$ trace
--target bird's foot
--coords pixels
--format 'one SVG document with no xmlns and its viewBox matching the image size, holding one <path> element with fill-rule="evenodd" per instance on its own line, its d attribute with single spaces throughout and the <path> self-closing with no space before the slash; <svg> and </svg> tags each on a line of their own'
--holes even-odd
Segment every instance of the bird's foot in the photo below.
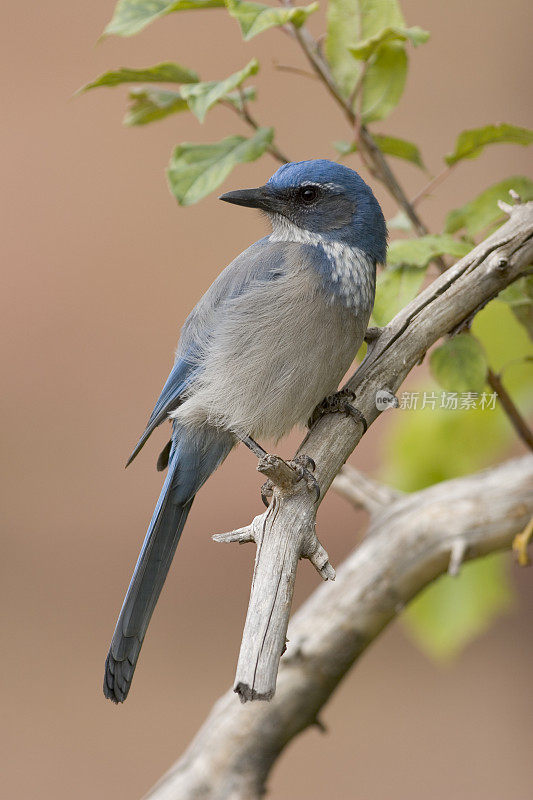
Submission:
<svg viewBox="0 0 533 800">
<path fill-rule="evenodd" d="M 309 490 L 315 493 L 317 502 L 320 497 L 320 488 L 318 482 L 313 474 L 316 467 L 314 460 L 305 454 L 300 454 L 290 461 L 288 463 L 296 472 L 300 480 L 304 480 Z"/>
<path fill-rule="evenodd" d="M 261 497 L 264 504 L 267 508 L 273 495 L 273 490 L 275 485 L 282 489 L 288 489 L 301 480 L 304 480 L 309 490 L 315 493 L 317 502 L 320 497 L 320 487 L 312 472 L 316 469 L 314 460 L 304 454 L 297 455 L 293 460 L 286 462 L 279 457 L 268 453 L 250 437 L 246 436 L 240 439 L 259 459 L 257 469 L 267 476 L 268 480 L 261 486 Z"/>
<path fill-rule="evenodd" d="M 320 488 L 316 479 L 312 473 L 316 466 L 314 460 L 304 454 L 300 454 L 293 459 L 283 463 L 296 473 L 296 480 L 292 481 L 295 483 L 301 480 L 305 482 L 308 489 L 315 494 L 317 502 L 320 497 Z M 268 507 L 272 498 L 274 486 L 276 482 L 269 478 L 261 487 L 261 497 L 265 506 Z M 278 457 L 266 457 L 270 459 Z M 260 466 L 260 470 L 263 471 Z"/>
<path fill-rule="evenodd" d="M 273 495 L 273 491 L 274 485 L 272 480 L 268 479 L 261 487 L 261 498 L 264 505 L 268 508 Z"/>
<path fill-rule="evenodd" d="M 343 389 L 335 393 L 326 397 L 314 410 L 308 422 L 308 427 L 311 428 L 326 414 L 333 413 L 343 413 L 347 416 L 351 416 L 363 425 L 364 433 L 369 428 L 365 418 L 360 410 L 351 404 L 356 397 L 356 393 L 349 389 Z"/>
</svg>

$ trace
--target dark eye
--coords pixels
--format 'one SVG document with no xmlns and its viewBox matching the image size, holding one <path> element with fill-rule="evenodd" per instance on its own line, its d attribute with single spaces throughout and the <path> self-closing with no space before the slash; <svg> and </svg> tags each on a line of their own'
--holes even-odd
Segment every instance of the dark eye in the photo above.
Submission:
<svg viewBox="0 0 533 800">
<path fill-rule="evenodd" d="M 306 185 L 308 186 L 303 186 L 299 189 L 298 194 L 299 199 L 305 204 L 310 204 L 316 200 L 318 196 L 319 192 L 317 187 L 312 185 Z"/>
</svg>

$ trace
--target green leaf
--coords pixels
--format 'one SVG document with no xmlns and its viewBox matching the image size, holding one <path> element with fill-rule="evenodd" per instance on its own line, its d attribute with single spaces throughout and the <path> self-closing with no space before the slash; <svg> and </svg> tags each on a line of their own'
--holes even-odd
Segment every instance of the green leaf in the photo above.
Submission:
<svg viewBox="0 0 533 800">
<path fill-rule="evenodd" d="M 495 618 L 508 611 L 512 604 L 513 595 L 507 572 L 505 556 L 496 554 L 464 564 L 458 577 L 442 576 L 412 601 L 404 613 L 403 620 L 410 634 L 427 654 L 438 660 L 448 660 L 457 655 L 464 646 L 487 630 Z"/>
<path fill-rule="evenodd" d="M 124 119 L 124 124 L 129 126 L 146 124 L 163 118 L 171 114 L 188 110 L 192 110 L 201 121 L 209 108 L 222 99 L 226 100 L 239 109 L 242 108 L 242 99 L 239 92 L 229 91 L 239 85 L 248 75 L 257 73 L 258 64 L 254 59 L 247 67 L 224 81 L 194 84 L 193 86 L 182 86 L 179 91 L 169 91 L 144 87 L 130 90 L 129 97 L 133 101 Z M 242 91 L 245 101 L 255 99 L 256 93 L 254 87 L 248 87 Z M 199 91 L 195 93 L 189 91 L 198 87 Z"/>
<path fill-rule="evenodd" d="M 352 55 L 359 60 L 368 61 L 382 45 L 394 41 L 405 41 L 409 40 L 415 47 L 427 41 L 431 35 L 426 31 L 417 26 L 410 28 L 387 26 L 369 38 L 359 41 L 356 45 L 349 48 Z"/>
<path fill-rule="evenodd" d="M 389 231 L 396 230 L 407 233 L 409 234 L 413 232 L 413 225 L 404 210 L 400 209 L 394 217 L 387 220 L 387 227 Z"/>
<path fill-rule="evenodd" d="M 398 158 L 408 161 L 418 166 L 423 169 L 425 168 L 420 151 L 417 145 L 406 140 L 396 137 L 378 134 L 374 134 L 373 138 L 383 153 Z"/>
<path fill-rule="evenodd" d="M 525 328 L 529 336 L 533 341 L 533 275 L 528 275 L 521 278 L 509 286 L 502 292 L 498 296 L 498 300 L 502 301 L 508 304 L 516 318 Z"/>
<path fill-rule="evenodd" d="M 460 397 L 455 410 L 440 406 L 442 394 L 434 382 L 419 372 L 398 394 L 401 402 L 403 389 L 420 394 L 415 410 L 400 407 L 393 417 L 394 424 L 387 428 L 382 446 L 386 454 L 380 479 L 404 491 L 411 492 L 432 485 L 436 482 L 466 475 L 501 460 L 508 453 L 514 439 L 514 432 L 499 403 L 491 409 L 461 407 Z M 511 359 L 523 359 L 531 350 L 531 342 L 506 303 L 494 300 L 475 316 L 472 327 L 474 334 L 482 343 L 491 367 L 498 373 Z M 519 364 L 505 372 L 505 383 L 508 391 L 518 401 L 526 414 L 533 410 L 533 394 L 531 390 L 531 365 Z M 437 393 L 436 408 L 422 403 L 424 390 Z"/>
<path fill-rule="evenodd" d="M 142 125 L 165 118 L 171 114 L 189 110 L 188 104 L 178 92 L 147 88 L 135 88 L 130 90 L 129 97 L 132 102 L 124 118 L 123 123 L 128 126 Z"/>
<path fill-rule="evenodd" d="M 525 201 L 533 199 L 533 182 L 524 176 L 515 176 L 495 184 L 484 191 L 473 200 L 461 207 L 450 212 L 447 216 L 445 224 L 445 232 L 453 233 L 463 228 L 467 230 L 470 235 L 474 236 L 502 217 L 502 213 L 497 204 L 498 199 L 509 202 L 509 190 L 514 189 L 521 197 Z"/>
<path fill-rule="evenodd" d="M 404 491 L 416 491 L 441 481 L 469 474 L 501 458 L 511 439 L 508 422 L 496 403 L 494 410 L 471 409 L 461 408 L 460 396 L 455 410 L 441 406 L 443 395 L 433 380 L 426 379 L 408 383 L 404 388 L 416 399 L 416 407 L 410 410 L 401 407 L 394 415 L 394 425 L 386 432 L 382 452 L 388 454 L 380 477 L 386 482 Z M 427 397 L 436 396 L 435 408 L 432 404 L 423 404 L 424 390 Z M 398 398 L 402 404 L 403 389 L 398 392 Z"/>
<path fill-rule="evenodd" d="M 466 255 L 472 247 L 469 243 L 459 241 L 448 235 L 428 235 L 414 239 L 396 240 L 389 245 L 387 256 L 388 267 L 378 276 L 373 317 L 377 325 L 387 324 L 395 314 L 416 296 L 425 275 L 425 269 L 433 258 L 444 255 L 459 257 Z"/>
<path fill-rule="evenodd" d="M 375 323 L 380 326 L 386 324 L 409 302 L 415 297 L 425 276 L 425 269 L 433 258 L 447 254 L 460 258 L 471 249 L 470 245 L 446 235 L 428 235 L 416 239 L 396 240 L 390 244 L 387 253 L 387 268 L 378 276 L 373 316 Z"/>
<path fill-rule="evenodd" d="M 375 58 L 367 70 L 363 82 L 362 93 L 361 116 L 364 123 L 385 119 L 397 105 L 403 93 L 406 81 L 408 61 L 404 46 L 397 42 L 381 46 Z"/>
<path fill-rule="evenodd" d="M 368 38 L 383 29 L 389 26 L 396 26 L 401 27 L 405 26 L 405 21 L 398 0 L 358 0 L 357 4 L 361 27 L 358 39 Z"/>
<path fill-rule="evenodd" d="M 224 0 L 118 0 L 113 16 L 104 31 L 103 36 L 114 35 L 127 37 L 138 33 L 153 21 L 170 13 L 185 10 L 203 9 L 224 7 Z"/>
<path fill-rule="evenodd" d="M 487 354 L 489 363 L 494 371 L 502 376 L 506 388 L 526 417 L 533 413 L 533 393 L 531 389 L 531 358 L 532 350 L 531 339 L 526 328 L 519 320 L 513 306 L 500 300 L 501 294 L 474 317 L 472 331 L 482 344 Z M 507 450 L 515 439 L 515 434 L 506 417 L 497 404 L 496 408 L 502 417 L 508 439 Z"/>
<path fill-rule="evenodd" d="M 386 431 L 382 449 L 387 455 L 382 480 L 405 491 L 415 491 L 440 481 L 466 475 L 501 460 L 509 451 L 515 434 L 498 402 L 494 407 L 461 408 L 460 396 L 456 411 L 441 407 L 442 393 L 425 377 L 405 386 L 406 390 L 418 396 L 417 407 L 411 411 L 401 407 L 391 419 L 393 423 Z M 415 604 L 429 603 L 426 609 L 416 608 L 416 618 L 411 626 L 410 605 L 403 619 L 410 633 L 428 654 L 441 657 L 452 654 L 481 632 L 507 606 L 510 591 L 501 569 L 493 567 L 492 575 L 488 566 L 484 581 L 470 575 L 484 560 L 466 564 L 457 578 L 442 578 L 422 595 Z M 507 305 L 497 299 L 488 304 L 474 319 L 473 332 L 482 342 L 491 365 L 498 371 L 511 360 L 522 359 L 531 349 L 531 342 Z M 531 392 L 531 365 L 527 363 L 516 364 L 505 372 L 506 387 L 526 413 L 533 410 L 533 396 Z M 466 627 L 465 621 L 474 618 L 471 605 L 486 610 L 485 623 Z M 435 391 L 437 399 L 436 405 L 423 405 L 424 390 L 428 390 L 428 397 Z M 448 584 L 450 594 L 442 588 L 441 602 L 432 599 L 433 592 L 441 592 L 441 581 Z M 433 644 L 441 633 L 445 643 L 440 646 Z M 491 603 L 484 600 L 485 593 L 497 599 Z M 402 391 L 397 395 L 402 403 Z M 457 588 L 458 596 L 451 594 Z"/>
<path fill-rule="evenodd" d="M 200 122 L 203 122 L 206 114 L 209 109 L 227 95 L 238 87 L 249 77 L 257 73 L 259 69 L 259 63 L 255 58 L 250 61 L 246 67 L 221 81 L 214 81 L 197 83 L 182 87 L 181 91 L 181 95 L 187 102 L 192 112 L 196 115 Z"/>
<path fill-rule="evenodd" d="M 325 51 L 328 62 L 335 81 L 344 97 L 348 98 L 351 94 L 361 71 L 361 65 L 354 61 L 349 49 L 359 38 L 361 25 L 359 0 L 329 0 L 327 7 L 327 35 L 325 43 Z"/>
<path fill-rule="evenodd" d="M 335 80 L 345 98 L 349 98 L 362 71 L 362 64 L 355 61 L 349 49 L 361 41 L 371 38 L 387 27 L 405 28 L 405 22 L 397 0 L 329 0 L 327 11 L 327 34 L 325 46 L 325 52 Z"/>
<path fill-rule="evenodd" d="M 474 392 L 481 393 L 485 387 L 487 374 L 487 360 L 485 352 L 481 344 L 474 336 L 465 333 L 460 334 L 449 340 L 431 352 L 429 361 L 432 374 L 442 388 L 451 392 Z"/>
<path fill-rule="evenodd" d="M 428 235 L 418 238 L 393 241 L 389 246 L 387 254 L 387 264 L 392 267 L 402 265 L 421 268 L 426 267 L 432 259 L 445 255 L 450 255 L 456 258 L 461 258 L 470 251 L 471 245 L 467 242 L 455 240 L 451 235 L 441 234 L 443 235 Z"/>
<path fill-rule="evenodd" d="M 425 169 L 418 146 L 406 140 L 391 136 L 379 134 L 373 134 L 373 139 L 380 149 L 384 154 L 403 159 Z M 339 153 L 343 156 L 345 156 L 358 151 L 358 142 L 347 143 L 342 141 L 334 142 L 334 146 Z"/>
<path fill-rule="evenodd" d="M 492 409 L 482 408 L 479 403 L 475 409 L 462 406 L 459 395 L 456 408 L 445 408 L 446 400 L 435 381 L 418 372 L 418 380 L 412 380 L 397 393 L 401 405 L 403 389 L 419 395 L 415 409 L 401 408 L 394 415 L 394 425 L 387 429 L 382 447 L 387 456 L 380 479 L 406 492 L 416 491 L 441 481 L 466 475 L 501 460 L 509 450 L 514 435 L 508 420 L 497 402 Z M 505 304 L 493 301 L 475 317 L 473 328 L 476 337 L 482 341 L 490 363 L 497 372 L 510 357 L 519 358 L 532 349 L 528 337 Z M 525 369 L 510 370 L 505 376 L 507 389 L 517 398 L 522 395 L 529 400 L 529 407 L 533 408 L 533 398 L 528 387 L 530 367 Z M 436 405 L 423 403 L 423 391 L 436 394 Z M 523 406 L 527 413 L 528 402 Z"/>
<path fill-rule="evenodd" d="M 402 308 L 416 296 L 424 278 L 425 270 L 411 267 L 399 267 L 391 269 L 387 268 L 378 275 L 376 289 L 376 296 L 372 316 L 376 325 L 380 327 L 387 324 Z"/>
<path fill-rule="evenodd" d="M 257 97 L 256 87 L 243 87 L 240 91 L 235 91 L 228 93 L 224 99 L 229 102 L 241 112 L 243 109 L 243 100 L 246 102 L 254 101 Z"/>
<path fill-rule="evenodd" d="M 249 2 L 245 0 L 226 0 L 226 5 L 231 16 L 237 20 L 240 26 L 243 37 L 246 41 L 271 27 L 291 24 L 297 28 L 302 26 L 310 14 L 319 8 L 317 1 L 305 7 L 278 7 Z"/>
<path fill-rule="evenodd" d="M 513 311 L 513 306 L 500 300 L 501 294 L 494 300 L 490 302 L 474 319 L 472 326 L 473 333 L 481 342 L 487 354 L 489 363 L 494 371 L 503 375 L 506 389 L 523 410 L 525 417 L 533 412 L 533 393 L 531 389 L 531 364 L 530 360 L 532 352 L 531 340 L 526 329 Z M 508 418 L 504 417 L 505 426 L 511 442 L 515 433 L 509 424 Z"/>
<path fill-rule="evenodd" d="M 349 155 L 358 151 L 358 146 L 356 142 L 351 143 L 341 140 L 333 142 L 334 147 L 341 156 L 345 156 Z"/>
<path fill-rule="evenodd" d="M 440 481 L 466 475 L 497 462 L 506 456 L 512 446 L 515 434 L 499 403 L 484 408 L 479 402 L 476 408 L 461 406 L 460 397 L 455 411 L 441 405 L 442 394 L 431 380 L 419 377 L 404 387 L 419 398 L 415 409 L 402 408 L 402 392 L 398 393 L 400 408 L 391 419 L 392 423 L 385 432 L 382 451 L 387 454 L 380 479 L 405 491 L 415 491 Z M 456 652 L 467 640 L 479 634 L 483 626 L 469 625 L 469 633 L 464 621 L 473 618 L 472 603 L 486 610 L 485 626 L 507 606 L 510 592 L 501 569 L 487 567 L 486 580 L 470 577 L 470 573 L 485 561 L 466 563 L 458 578 L 444 578 L 430 587 L 417 603 L 428 600 L 429 605 L 424 613 L 425 623 L 417 625 L 420 610 L 413 624 L 418 630 L 413 634 L 424 650 L 434 655 Z M 531 364 L 523 361 L 531 349 L 531 342 L 506 303 L 495 299 L 476 315 L 472 328 L 476 337 L 481 340 L 491 365 L 498 372 L 512 360 L 514 365 L 503 373 L 506 387 L 526 415 L 533 410 L 533 395 L 531 391 Z M 442 594 L 442 603 L 432 602 L 431 593 L 440 590 L 441 580 L 449 585 L 450 594 L 461 581 L 457 597 Z M 432 642 L 438 637 L 442 627 L 447 646 L 437 647 Z M 424 389 L 430 396 L 435 392 L 437 404 L 424 405 Z M 483 596 L 487 593 L 496 597 L 496 602 L 486 603 Z M 405 620 L 406 625 L 410 627 L 408 607 Z"/>
<path fill-rule="evenodd" d="M 237 164 L 257 160 L 273 141 L 273 128 L 261 128 L 249 139 L 237 135 L 228 137 L 214 144 L 203 144 L 185 143 L 176 147 L 172 156 L 167 173 L 170 189 L 181 205 L 190 205 L 199 201 L 221 184 Z"/>
<path fill-rule="evenodd" d="M 199 79 L 197 73 L 178 64 L 174 63 L 166 62 L 148 68 L 140 69 L 121 68 L 117 70 L 104 73 L 92 82 L 81 88 L 78 92 L 83 92 L 93 88 L 104 86 L 113 87 L 124 83 L 147 82 L 196 83 Z"/>
<path fill-rule="evenodd" d="M 466 130 L 459 134 L 453 153 L 446 156 L 445 161 L 450 166 L 463 159 L 477 158 L 487 145 L 495 143 L 511 143 L 526 146 L 533 143 L 533 131 L 525 128 L 503 123 L 498 125 L 488 125 L 481 128 Z"/>
</svg>

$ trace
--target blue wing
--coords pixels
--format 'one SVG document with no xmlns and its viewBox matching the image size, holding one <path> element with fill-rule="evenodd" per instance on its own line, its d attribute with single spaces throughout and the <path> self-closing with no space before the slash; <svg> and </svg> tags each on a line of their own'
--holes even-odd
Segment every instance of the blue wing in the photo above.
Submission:
<svg viewBox="0 0 533 800">
<path fill-rule="evenodd" d="M 126 467 L 130 464 L 140 451 L 155 428 L 165 421 L 170 413 L 178 407 L 181 401 L 181 396 L 198 370 L 197 366 L 193 365 L 183 358 L 178 358 L 175 363 L 165 384 L 158 400 L 151 414 L 145 430 L 136 445 L 127 462 Z"/>
</svg>

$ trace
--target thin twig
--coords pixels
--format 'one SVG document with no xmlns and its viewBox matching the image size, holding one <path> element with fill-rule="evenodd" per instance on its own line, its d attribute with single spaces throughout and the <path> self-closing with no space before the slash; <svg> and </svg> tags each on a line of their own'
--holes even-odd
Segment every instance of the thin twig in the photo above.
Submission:
<svg viewBox="0 0 533 800">
<path fill-rule="evenodd" d="M 349 99 L 349 106 L 353 109 L 356 101 L 359 94 L 362 89 L 368 66 L 368 62 L 364 62 Z"/>
<path fill-rule="evenodd" d="M 455 165 L 452 165 L 445 168 L 425 185 L 411 200 L 411 205 L 415 208 L 420 203 L 438 186 L 449 176 L 452 170 Z"/>
<path fill-rule="evenodd" d="M 250 111 L 241 87 L 239 87 L 239 95 L 241 104 L 240 108 L 232 103 L 222 101 L 222 104 L 233 111 L 245 122 L 253 129 L 257 131 L 261 126 L 252 115 Z M 267 150 L 276 160 L 282 164 L 288 163 L 289 160 L 284 154 L 273 142 L 267 148 Z"/>
<path fill-rule="evenodd" d="M 274 64 L 274 68 L 279 71 L 282 71 L 299 75 L 303 77 L 309 78 L 316 81 L 319 80 L 318 76 L 315 74 L 303 69 L 289 65 L 280 64 L 275 62 Z"/>
<path fill-rule="evenodd" d="M 518 435 L 529 449 L 533 451 L 533 433 L 520 413 L 504 386 L 499 376 L 489 367 L 487 375 L 487 380 L 492 389 L 497 395 L 501 405 Z"/>
</svg>

